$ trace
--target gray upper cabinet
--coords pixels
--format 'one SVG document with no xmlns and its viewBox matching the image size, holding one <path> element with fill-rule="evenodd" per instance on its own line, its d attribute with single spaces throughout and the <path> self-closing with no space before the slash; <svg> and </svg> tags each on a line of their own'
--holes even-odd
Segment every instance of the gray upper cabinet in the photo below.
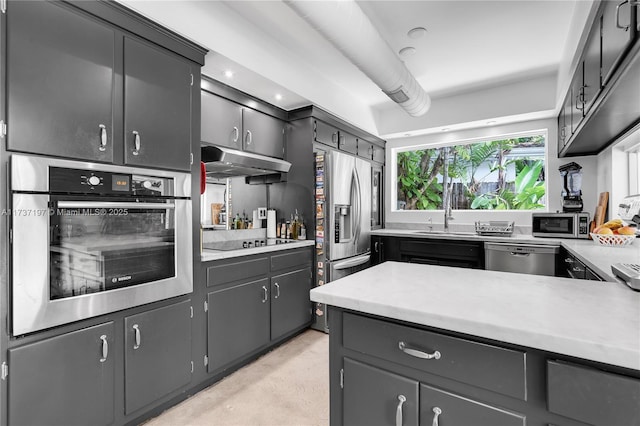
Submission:
<svg viewBox="0 0 640 426">
<path fill-rule="evenodd" d="M 328 125 L 318 120 L 314 120 L 314 141 L 330 146 L 336 149 L 340 148 L 339 147 L 339 131 L 331 126 Z"/>
<path fill-rule="evenodd" d="M 8 360 L 11 370 L 8 382 L 8 423 L 12 425 L 106 425 L 114 423 L 115 379 L 115 359 L 118 355 L 114 347 L 114 323 L 109 322 L 8 350 Z"/>
<path fill-rule="evenodd" d="M 202 89 L 201 94 L 202 107 L 201 136 L 202 141 L 222 146 L 277 158 L 284 158 L 284 122 L 279 119 L 250 108 L 245 107 Z"/>
<path fill-rule="evenodd" d="M 242 112 L 243 132 L 242 137 L 244 150 L 247 151 L 278 158 L 284 158 L 284 123 L 278 119 L 249 108 L 243 108 Z"/>
<path fill-rule="evenodd" d="M 385 163 L 385 148 L 378 146 L 374 145 L 373 144 L 371 148 L 372 150 L 372 160 L 378 163 L 383 164 Z"/>
<path fill-rule="evenodd" d="M 201 106 L 202 110 L 201 129 L 201 140 L 206 142 L 239 150 L 243 150 L 241 130 L 242 132 L 242 107 L 237 104 L 203 90 L 201 92 Z"/>
<path fill-rule="evenodd" d="M 598 20 L 591 29 L 585 49 L 583 60 L 583 71 L 582 86 L 580 91 L 578 101 L 583 104 L 580 109 L 582 117 L 587 114 L 597 95 L 601 88 L 600 64 L 601 60 L 600 55 L 600 34 L 601 26 Z"/>
<path fill-rule="evenodd" d="M 130 165 L 147 166 L 190 171 L 191 140 L 191 87 L 192 75 L 190 65 L 177 57 L 144 42 L 124 37 L 124 53 L 125 163 Z"/>
<path fill-rule="evenodd" d="M 125 413 L 130 414 L 190 383 L 191 374 L 191 304 L 188 300 L 179 303 L 131 316 L 125 318 Z"/>
<path fill-rule="evenodd" d="M 340 131 L 339 136 L 339 149 L 343 151 L 348 152 L 352 154 L 358 154 L 358 139 L 354 136 L 348 133 Z"/>
<path fill-rule="evenodd" d="M 628 1 L 621 5 L 621 1 L 604 1 L 601 20 L 602 26 L 602 78 L 603 84 L 607 83 L 634 36 L 634 29 L 629 27 L 631 24 L 631 7 Z"/>
<path fill-rule="evenodd" d="M 191 106 L 192 74 L 200 76 L 197 64 L 154 43 L 133 38 L 118 25 L 112 25 L 84 12 L 82 8 L 116 8 L 107 16 L 126 26 L 132 20 L 118 16 L 123 11 L 107 3 L 79 2 L 73 5 L 61 2 L 38 1 L 30 2 L 14 1 L 9 3 L 7 11 L 7 148 L 12 150 L 85 160 L 189 171 L 191 162 Z M 144 36 L 154 39 L 148 27 Z"/>
<path fill-rule="evenodd" d="M 58 2 L 9 2 L 7 25 L 7 148 L 12 150 L 96 161 L 109 162 L 113 161 L 114 124 L 113 126 L 115 35 L 113 29 Z"/>
</svg>

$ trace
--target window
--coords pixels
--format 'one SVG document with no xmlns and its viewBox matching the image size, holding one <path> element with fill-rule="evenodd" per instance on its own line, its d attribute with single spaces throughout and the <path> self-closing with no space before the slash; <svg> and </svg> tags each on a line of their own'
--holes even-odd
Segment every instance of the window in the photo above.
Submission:
<svg viewBox="0 0 640 426">
<path fill-rule="evenodd" d="M 546 204 L 545 191 L 545 153 L 546 133 L 539 132 L 525 136 L 519 135 L 506 136 L 499 139 L 437 147 L 427 145 L 416 147 L 401 148 L 396 151 L 396 210 L 432 210 L 443 209 L 445 195 L 449 195 L 450 208 L 460 210 L 527 210 L 544 209 Z"/>
</svg>

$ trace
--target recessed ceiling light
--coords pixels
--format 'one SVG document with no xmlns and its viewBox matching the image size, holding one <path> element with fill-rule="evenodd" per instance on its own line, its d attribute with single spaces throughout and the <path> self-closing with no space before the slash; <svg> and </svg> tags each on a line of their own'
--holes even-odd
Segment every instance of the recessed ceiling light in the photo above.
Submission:
<svg viewBox="0 0 640 426">
<path fill-rule="evenodd" d="M 418 27 L 411 29 L 407 34 L 409 38 L 414 39 L 418 39 L 423 37 L 426 35 L 427 31 L 424 27 Z"/>
<path fill-rule="evenodd" d="M 233 71 L 229 70 L 225 70 L 224 72 L 224 76 L 227 78 L 232 78 L 234 75 Z"/>
<path fill-rule="evenodd" d="M 405 58 L 413 55 L 416 51 L 416 49 L 412 47 L 403 47 L 399 52 L 400 57 Z"/>
<path fill-rule="evenodd" d="M 274 95 L 275 99 L 279 101 L 280 100 L 282 100 L 283 96 L 280 94 L 278 93 Z"/>
</svg>

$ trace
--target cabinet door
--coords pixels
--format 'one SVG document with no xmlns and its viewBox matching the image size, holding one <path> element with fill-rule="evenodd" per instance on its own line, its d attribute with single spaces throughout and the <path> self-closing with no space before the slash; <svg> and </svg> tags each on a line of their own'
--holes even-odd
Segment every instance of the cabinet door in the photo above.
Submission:
<svg viewBox="0 0 640 426">
<path fill-rule="evenodd" d="M 385 163 L 385 149 L 375 145 L 372 145 L 372 160 L 378 163 L 383 164 Z"/>
<path fill-rule="evenodd" d="M 309 295 L 311 288 L 311 280 L 312 274 L 310 268 L 299 270 L 271 277 L 271 339 L 274 340 L 311 322 L 311 303 Z"/>
<path fill-rule="evenodd" d="M 239 150 L 243 150 L 242 141 L 242 108 L 237 104 L 205 91 L 201 91 L 201 106 L 202 110 L 201 129 L 201 140 L 215 144 Z"/>
<path fill-rule="evenodd" d="M 114 323 L 110 322 L 8 350 L 10 370 L 8 386 L 8 423 L 14 425 L 106 425 L 114 422 L 114 382 L 115 372 Z"/>
<path fill-rule="evenodd" d="M 242 114 L 243 124 L 243 148 L 246 151 L 283 159 L 284 155 L 284 124 L 281 120 L 248 108 L 243 108 Z"/>
<path fill-rule="evenodd" d="M 208 371 L 212 372 L 233 362 L 269 343 L 270 339 L 270 327 L 269 282 L 267 278 L 245 283 L 209 293 L 207 297 L 208 303 Z"/>
<path fill-rule="evenodd" d="M 115 36 L 114 31 L 92 19 L 72 10 L 67 6 L 52 2 L 9 2 L 7 25 L 7 118 L 8 126 L 7 149 L 71 158 L 108 162 L 113 160 L 113 124 L 114 56 Z"/>
<path fill-rule="evenodd" d="M 572 134 L 576 131 L 578 126 L 583 118 L 583 112 L 584 108 L 582 91 L 583 87 L 582 87 L 584 79 L 584 63 L 581 61 L 577 68 L 571 84 L 571 91 L 572 95 L 571 104 L 571 124 Z"/>
<path fill-rule="evenodd" d="M 630 42 L 633 35 L 633 31 L 629 29 L 621 28 L 618 25 L 625 27 L 630 24 L 630 9 L 629 2 L 618 7 L 622 1 L 605 1 L 602 14 L 602 70 L 601 72 L 603 85 L 607 83 L 615 69 Z"/>
<path fill-rule="evenodd" d="M 339 140 L 339 134 L 338 130 L 320 121 L 316 120 L 314 122 L 314 141 L 330 146 L 337 149 Z"/>
<path fill-rule="evenodd" d="M 366 141 L 359 139 L 358 138 L 357 147 L 357 155 L 362 158 L 364 158 L 370 160 L 372 159 L 372 149 L 373 145 L 370 143 Z"/>
<path fill-rule="evenodd" d="M 384 195 L 383 188 L 383 166 L 374 164 L 372 165 L 371 186 L 371 229 L 378 229 L 383 227 L 383 214 L 384 206 L 383 199 Z"/>
<path fill-rule="evenodd" d="M 125 117 L 124 127 L 125 153 L 125 164 L 190 171 L 191 139 L 191 70 L 189 64 L 166 51 L 146 43 L 125 37 L 124 42 L 124 95 Z"/>
<path fill-rule="evenodd" d="M 348 152 L 352 154 L 358 154 L 358 139 L 354 136 L 348 133 L 340 131 L 339 134 L 339 149 L 343 151 Z"/>
<path fill-rule="evenodd" d="M 418 424 L 418 382 L 344 357 L 343 424 L 351 426 L 390 425 L 398 425 L 409 426 Z"/>
<path fill-rule="evenodd" d="M 563 105 L 563 109 L 565 118 L 565 130 L 564 134 L 565 136 L 565 140 L 564 145 L 566 145 L 568 140 L 570 139 L 572 135 L 574 130 L 572 126 L 573 119 L 572 114 L 573 96 L 573 92 L 570 86 Z"/>
<path fill-rule="evenodd" d="M 557 121 L 558 121 L 558 141 L 557 150 L 558 154 L 561 152 L 565 145 L 565 142 L 567 138 L 566 133 L 565 117 L 564 108 L 562 108 L 559 113 Z"/>
<path fill-rule="evenodd" d="M 426 385 L 420 385 L 420 426 L 445 425 L 503 426 L 525 426 L 525 416 L 476 401 Z"/>
<path fill-rule="evenodd" d="M 592 28 L 585 48 L 585 52 L 583 60 L 583 67 L 584 77 L 582 90 L 581 94 L 583 103 L 583 115 L 587 114 L 595 98 L 599 92 L 601 87 L 600 72 L 600 25 L 601 21 L 597 19 Z"/>
<path fill-rule="evenodd" d="M 131 316 L 125 318 L 125 413 L 130 414 L 160 398 L 188 384 L 191 379 L 191 301 L 184 301 L 176 304 Z"/>
</svg>

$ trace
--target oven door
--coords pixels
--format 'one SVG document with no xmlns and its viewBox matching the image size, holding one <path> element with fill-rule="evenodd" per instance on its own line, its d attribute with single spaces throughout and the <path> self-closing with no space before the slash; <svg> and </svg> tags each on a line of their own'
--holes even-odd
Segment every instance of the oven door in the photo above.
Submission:
<svg viewBox="0 0 640 426">
<path fill-rule="evenodd" d="M 13 206 L 12 229 L 12 335 L 19 335 L 192 292 L 191 243 L 191 207 L 190 200 L 175 199 L 138 202 L 134 199 L 109 201 L 38 194 L 14 193 L 12 197 Z"/>
</svg>

